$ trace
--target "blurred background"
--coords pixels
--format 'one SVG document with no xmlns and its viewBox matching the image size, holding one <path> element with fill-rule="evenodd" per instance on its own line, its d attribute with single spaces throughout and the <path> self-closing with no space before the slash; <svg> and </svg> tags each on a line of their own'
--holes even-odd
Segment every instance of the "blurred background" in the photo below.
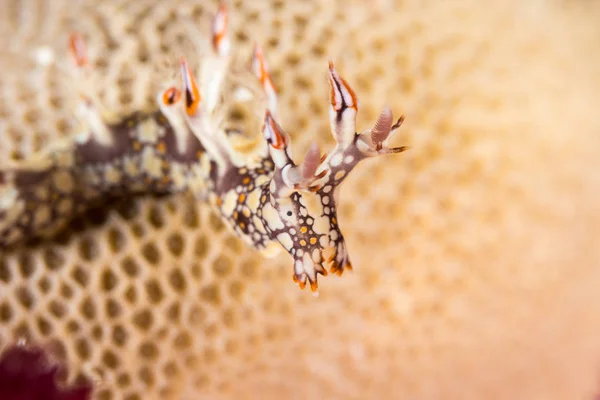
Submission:
<svg viewBox="0 0 600 400">
<path fill-rule="evenodd" d="M 280 98 L 280 123 L 292 137 L 295 154 L 301 154 L 316 139 L 326 151 L 333 143 L 328 126 L 327 59 L 331 59 L 360 97 L 359 131 L 370 126 L 385 103 L 407 119 L 393 143 L 413 146 L 408 153 L 361 163 L 341 190 L 340 222 L 354 263 L 354 272 L 320 279 L 320 298 L 298 290 L 291 278 L 291 261 L 286 254 L 268 261 L 236 239 L 206 206 L 185 195 L 162 198 L 126 199 L 78 218 L 56 238 L 4 251 L 0 256 L 0 347 L 20 341 L 42 345 L 69 368 L 67 382 L 93 381 L 95 398 L 100 399 L 483 399 L 594 399 L 600 392 L 600 121 L 597 110 L 600 103 L 600 3 L 589 1 L 445 1 L 357 0 L 333 1 L 233 0 L 229 2 L 232 39 L 242 67 L 248 63 L 254 41 L 264 46 Z M 68 71 L 67 37 L 74 29 L 85 35 L 94 72 L 94 90 L 109 110 L 120 115 L 152 108 L 159 85 L 176 74 L 175 62 L 182 53 L 195 62 L 194 40 L 207 33 L 216 1 L 134 1 L 0 0 L 0 153 L 2 160 L 25 158 L 59 138 L 74 135 L 77 94 Z"/>
</svg>

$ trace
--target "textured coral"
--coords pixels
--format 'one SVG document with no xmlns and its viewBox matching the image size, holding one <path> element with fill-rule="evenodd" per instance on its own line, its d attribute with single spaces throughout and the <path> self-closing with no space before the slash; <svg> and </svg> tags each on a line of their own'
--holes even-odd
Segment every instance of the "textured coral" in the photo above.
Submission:
<svg viewBox="0 0 600 400">
<path fill-rule="evenodd" d="M 583 2 L 372 1 L 232 1 L 233 42 L 249 54 L 254 39 L 264 45 L 281 99 L 279 119 L 300 155 L 318 133 L 329 146 L 326 67 L 329 57 L 357 91 L 362 106 L 359 121 L 373 121 L 385 103 L 408 116 L 399 141 L 414 148 L 404 157 L 371 161 L 347 180 L 339 219 L 354 260 L 355 273 L 323 280 L 317 300 L 298 290 L 291 281 L 287 256 L 268 261 L 241 245 L 210 212 L 187 196 L 125 200 L 74 221 L 68 231 L 54 240 L 8 251 L 0 257 L 0 343 L 4 345 L 22 338 L 38 343 L 51 343 L 57 358 L 67 362 L 72 379 L 93 378 L 98 398 L 239 398 L 367 398 L 554 399 L 593 398 L 600 372 L 600 256 L 596 247 L 600 224 L 599 123 L 594 105 L 600 101 L 597 6 Z M 78 97 L 65 71 L 67 34 L 74 29 L 84 33 L 96 71 L 97 92 L 111 111 L 122 114 L 151 106 L 160 83 L 174 70 L 167 65 L 183 53 L 193 60 L 193 36 L 205 33 L 214 5 L 188 1 L 84 2 L 0 1 L 0 67 L 0 153 L 3 158 L 22 158 L 57 138 L 73 134 L 72 110 Z"/>
</svg>

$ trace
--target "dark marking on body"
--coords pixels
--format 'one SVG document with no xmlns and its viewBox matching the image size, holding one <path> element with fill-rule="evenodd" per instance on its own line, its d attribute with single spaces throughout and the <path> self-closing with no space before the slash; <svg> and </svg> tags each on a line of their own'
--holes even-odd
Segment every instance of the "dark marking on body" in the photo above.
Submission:
<svg viewBox="0 0 600 400">
<path fill-rule="evenodd" d="M 129 153 L 134 152 L 133 145 L 133 141 L 129 132 L 136 129 L 136 124 L 132 128 L 129 124 L 130 119 L 138 117 L 135 115 L 117 124 L 108 125 L 108 130 L 113 141 L 112 145 L 106 146 L 98 142 L 91 134 L 89 140 L 84 143 L 77 145 L 75 149 L 75 158 L 77 163 L 81 164 L 83 160 L 84 164 L 108 163 L 120 158 Z M 145 118 L 143 116 L 137 120 Z"/>
<path fill-rule="evenodd" d="M 205 153 L 205 149 L 199 139 L 194 135 L 192 131 L 188 129 L 188 134 L 186 141 L 185 151 L 181 153 L 178 148 L 176 135 L 173 129 L 170 125 L 166 124 L 167 125 L 162 125 L 165 129 L 165 134 L 163 138 L 168 156 L 173 160 L 185 164 L 193 164 L 198 162 L 199 158 L 199 153 Z M 154 117 L 157 121 L 160 120 L 160 113 Z"/>
</svg>

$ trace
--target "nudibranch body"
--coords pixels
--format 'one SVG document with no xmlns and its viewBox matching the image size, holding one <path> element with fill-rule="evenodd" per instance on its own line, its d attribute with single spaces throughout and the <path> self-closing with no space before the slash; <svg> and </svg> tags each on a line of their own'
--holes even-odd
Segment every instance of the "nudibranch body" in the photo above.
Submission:
<svg viewBox="0 0 600 400">
<path fill-rule="evenodd" d="M 227 32 L 227 8 L 221 4 L 213 21 L 210 39 L 210 53 L 203 58 L 197 79 L 186 58 L 180 59 L 181 83 L 167 88 L 157 95 L 159 110 L 148 114 L 135 114 L 116 122 L 108 122 L 102 115 L 97 102 L 89 93 L 81 93 L 80 114 L 84 128 L 74 141 L 60 143 L 50 151 L 0 169 L 0 246 L 6 247 L 22 239 L 52 231 L 89 204 L 108 196 L 121 196 L 139 193 L 170 193 L 190 191 L 198 198 L 213 205 L 230 227 L 250 245 L 269 254 L 282 247 L 293 257 L 293 279 L 303 288 L 308 284 L 316 292 L 318 274 L 341 273 L 352 266 L 337 220 L 338 193 L 340 185 L 359 162 L 369 157 L 405 151 L 406 147 L 389 148 L 389 140 L 402 124 L 403 117 L 394 122 L 391 109 L 384 108 L 372 129 L 357 134 L 355 121 L 359 104 L 355 93 L 330 62 L 328 72 L 330 87 L 330 127 L 337 144 L 327 156 L 321 154 L 317 145 L 313 143 L 301 164 L 296 164 L 292 158 L 290 138 L 276 121 L 277 95 L 262 50 L 256 45 L 252 61 L 255 84 L 262 88 L 262 100 L 251 99 L 263 109 L 262 139 L 253 143 L 244 132 L 226 126 L 224 114 L 231 103 L 243 100 L 252 89 L 231 85 L 231 76 L 235 74 L 231 65 L 230 44 Z M 84 80 L 89 66 L 83 41 L 78 34 L 71 36 L 70 47 L 77 73 Z"/>
</svg>

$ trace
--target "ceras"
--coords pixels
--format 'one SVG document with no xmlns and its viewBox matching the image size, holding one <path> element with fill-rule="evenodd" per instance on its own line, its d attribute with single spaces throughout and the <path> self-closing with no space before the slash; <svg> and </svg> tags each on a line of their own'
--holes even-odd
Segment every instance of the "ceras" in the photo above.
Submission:
<svg viewBox="0 0 600 400">
<path fill-rule="evenodd" d="M 328 72 L 330 87 L 330 127 L 337 144 L 325 157 L 314 142 L 299 165 L 292 159 L 290 139 L 277 122 L 277 94 L 261 49 L 255 45 L 251 71 L 263 93 L 255 96 L 251 85 L 240 84 L 239 68 L 233 65 L 227 28 L 228 20 L 227 7 L 222 4 L 214 17 L 207 54 L 203 54 L 199 70 L 195 72 L 184 57 L 180 59 L 181 82 L 162 90 L 157 97 L 159 110 L 149 114 L 135 114 L 119 121 L 108 121 L 99 109 L 98 102 L 89 92 L 82 91 L 79 113 L 84 129 L 74 140 L 58 144 L 53 150 L 0 169 L 0 246 L 11 245 L 22 239 L 55 230 L 91 202 L 110 196 L 123 196 L 138 193 L 170 193 L 188 191 L 215 207 L 230 227 L 250 245 L 268 254 L 282 247 L 293 257 L 293 278 L 303 289 L 308 283 L 314 293 L 317 289 L 317 274 L 326 275 L 328 270 L 339 275 L 352 265 L 338 224 L 337 209 L 340 185 L 359 162 L 369 157 L 402 152 L 406 147 L 389 148 L 389 140 L 403 122 L 402 117 L 395 122 L 389 107 L 383 110 L 372 128 L 360 133 L 356 133 L 357 96 L 330 61 Z M 263 111 L 262 140 L 253 143 L 246 133 L 227 126 L 225 113 L 232 103 L 248 101 Z M 74 33 L 70 40 L 70 49 L 79 79 L 85 83 L 89 66 L 82 37 Z"/>
</svg>

